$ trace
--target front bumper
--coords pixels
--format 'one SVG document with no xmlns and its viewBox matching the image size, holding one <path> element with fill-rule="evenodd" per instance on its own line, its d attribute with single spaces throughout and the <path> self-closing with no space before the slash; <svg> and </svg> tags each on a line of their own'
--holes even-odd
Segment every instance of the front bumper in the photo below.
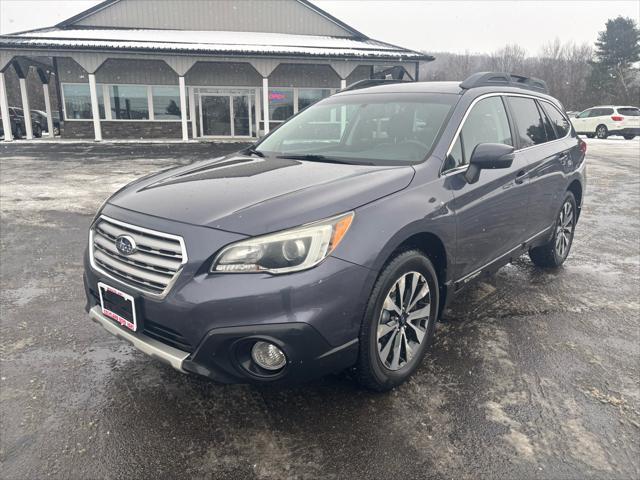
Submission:
<svg viewBox="0 0 640 480">
<path fill-rule="evenodd" d="M 331 256 L 310 270 L 283 275 L 255 274 L 208 274 L 208 267 L 216 250 L 234 239 L 231 234 L 208 228 L 163 221 L 130 212 L 111 210 L 107 215 L 132 224 L 183 236 L 189 259 L 169 292 L 162 298 L 146 295 L 94 270 L 85 255 L 85 286 L 87 297 L 87 310 L 92 318 L 113 334 L 131 343 L 142 351 L 169 364 L 180 371 L 200 374 L 223 383 L 302 381 L 349 367 L 356 362 L 358 349 L 357 340 L 364 311 L 375 275 L 372 270 Z M 134 296 L 139 330 L 133 333 L 101 314 L 97 289 L 97 282 L 103 282 Z M 270 376 L 257 375 L 243 366 L 248 343 L 260 339 L 276 343 L 287 355 L 288 363 L 279 374 Z"/>
</svg>

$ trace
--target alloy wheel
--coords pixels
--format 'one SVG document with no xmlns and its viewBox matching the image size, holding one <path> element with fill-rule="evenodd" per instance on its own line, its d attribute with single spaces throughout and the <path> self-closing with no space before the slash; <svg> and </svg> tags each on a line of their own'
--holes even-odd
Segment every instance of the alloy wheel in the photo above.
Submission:
<svg viewBox="0 0 640 480">
<path fill-rule="evenodd" d="M 607 136 L 607 131 L 605 126 L 599 126 L 597 129 L 596 134 L 597 138 L 601 139 L 605 139 Z"/>
<path fill-rule="evenodd" d="M 409 363 L 426 337 L 431 310 L 431 297 L 428 282 L 423 275 L 414 271 L 405 274 L 396 281 L 386 295 L 378 323 L 377 330 L 377 347 L 379 359 L 386 368 L 393 371 L 399 370 Z"/>
<path fill-rule="evenodd" d="M 572 239 L 574 226 L 574 210 L 571 202 L 566 201 L 563 206 L 559 214 L 556 229 L 555 249 L 558 257 L 563 259 L 567 254 Z"/>
</svg>

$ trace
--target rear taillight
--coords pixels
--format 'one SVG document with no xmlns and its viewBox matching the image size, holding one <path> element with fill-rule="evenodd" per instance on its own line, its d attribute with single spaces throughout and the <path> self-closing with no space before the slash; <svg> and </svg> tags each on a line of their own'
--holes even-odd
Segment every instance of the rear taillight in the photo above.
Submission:
<svg viewBox="0 0 640 480">
<path fill-rule="evenodd" d="M 579 150 L 580 150 L 582 154 L 586 154 L 587 148 L 587 143 L 581 139 L 579 139 Z"/>
<path fill-rule="evenodd" d="M 610 118 L 614 121 L 619 122 L 623 120 L 625 118 L 622 116 L 613 116 Z"/>
</svg>

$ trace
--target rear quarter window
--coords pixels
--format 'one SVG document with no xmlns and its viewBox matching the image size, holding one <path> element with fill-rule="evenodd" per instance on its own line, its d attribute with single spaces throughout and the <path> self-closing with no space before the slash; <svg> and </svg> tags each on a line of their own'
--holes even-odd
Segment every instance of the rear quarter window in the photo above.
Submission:
<svg viewBox="0 0 640 480">
<path fill-rule="evenodd" d="M 520 148 L 524 148 L 544 143 L 548 140 L 542 118 L 534 100 L 532 98 L 518 97 L 510 97 L 508 99 L 516 124 L 516 133 L 520 141 Z"/>
<path fill-rule="evenodd" d="M 627 116 L 640 116 L 640 109 L 636 108 L 618 108 L 617 110 L 620 115 Z"/>
<path fill-rule="evenodd" d="M 557 138 L 561 138 L 565 136 L 569 133 L 570 129 L 570 123 L 568 119 L 554 106 L 546 102 L 540 102 L 540 104 L 549 119 L 555 130 L 557 134 Z"/>
</svg>

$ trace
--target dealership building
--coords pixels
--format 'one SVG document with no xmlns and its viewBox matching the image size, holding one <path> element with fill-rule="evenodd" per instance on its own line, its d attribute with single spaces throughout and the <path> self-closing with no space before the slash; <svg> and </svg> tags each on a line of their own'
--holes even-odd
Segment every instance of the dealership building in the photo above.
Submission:
<svg viewBox="0 0 640 480">
<path fill-rule="evenodd" d="M 59 122 L 61 138 L 90 139 L 251 139 L 265 134 L 299 110 L 358 81 L 372 78 L 417 79 L 422 64 L 434 59 L 428 55 L 370 38 L 306 0 L 107 0 L 53 27 L 0 36 L 0 109 L 6 140 L 12 140 L 9 107 L 20 107 L 27 119 L 34 104 L 41 105 L 50 133 L 54 122 Z M 25 136 L 30 139 L 33 135 L 31 122 L 24 122 Z M 366 9 L 376 9 L 373 2 Z"/>
</svg>

